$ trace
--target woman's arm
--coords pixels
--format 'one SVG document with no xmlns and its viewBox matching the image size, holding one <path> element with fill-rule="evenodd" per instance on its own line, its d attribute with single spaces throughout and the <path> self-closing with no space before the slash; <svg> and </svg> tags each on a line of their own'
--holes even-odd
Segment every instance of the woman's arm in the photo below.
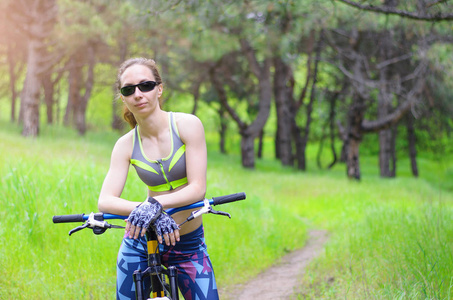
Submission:
<svg viewBox="0 0 453 300">
<path fill-rule="evenodd" d="M 174 192 L 162 195 L 154 195 L 150 193 L 150 196 L 152 196 L 161 203 L 164 209 L 187 205 L 203 199 L 205 197 L 206 189 L 207 153 L 204 129 L 202 123 L 196 116 L 182 113 L 175 113 L 175 115 L 177 126 L 181 139 L 186 146 L 186 150 L 185 154 L 186 158 L 186 171 L 188 182 L 188 184 L 182 188 Z"/>
<path fill-rule="evenodd" d="M 98 208 L 101 212 L 114 214 L 128 216 L 131 212 L 140 202 L 133 202 L 120 198 L 125 185 L 129 169 L 132 144 L 132 134 L 127 134 L 118 140 L 113 149 L 111 157 L 111 161 L 109 169 L 103 183 L 98 201 Z"/>
</svg>

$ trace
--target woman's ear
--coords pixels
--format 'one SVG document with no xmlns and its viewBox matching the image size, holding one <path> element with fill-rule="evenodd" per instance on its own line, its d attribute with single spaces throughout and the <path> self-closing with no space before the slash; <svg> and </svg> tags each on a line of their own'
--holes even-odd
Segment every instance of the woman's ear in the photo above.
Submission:
<svg viewBox="0 0 453 300">
<path fill-rule="evenodd" d="M 158 91 L 157 95 L 159 99 L 162 95 L 163 93 L 163 85 L 162 83 L 158 85 Z"/>
</svg>

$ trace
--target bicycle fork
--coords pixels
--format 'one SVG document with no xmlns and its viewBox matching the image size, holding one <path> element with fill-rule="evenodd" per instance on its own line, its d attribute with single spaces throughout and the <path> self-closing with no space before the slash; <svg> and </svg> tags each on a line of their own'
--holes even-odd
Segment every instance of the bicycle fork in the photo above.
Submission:
<svg viewBox="0 0 453 300">
<path fill-rule="evenodd" d="M 165 288 L 164 275 L 168 276 L 171 299 L 174 300 L 179 300 L 179 297 L 177 281 L 177 270 L 175 266 L 169 266 L 168 269 L 162 266 L 156 233 L 150 228 L 146 233 L 148 253 L 148 267 L 145 271 L 137 270 L 132 274 L 136 289 L 136 300 L 147 300 L 143 287 L 143 283 L 149 276 L 151 283 L 151 298 L 165 297 Z"/>
</svg>

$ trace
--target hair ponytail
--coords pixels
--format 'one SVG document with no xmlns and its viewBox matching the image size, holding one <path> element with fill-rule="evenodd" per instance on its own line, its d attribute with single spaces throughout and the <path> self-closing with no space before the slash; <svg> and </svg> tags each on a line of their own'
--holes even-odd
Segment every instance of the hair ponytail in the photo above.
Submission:
<svg viewBox="0 0 453 300">
<path fill-rule="evenodd" d="M 125 121 L 129 124 L 131 128 L 135 128 L 135 127 L 137 124 L 137 122 L 132 112 L 130 112 L 126 105 L 123 105 L 123 117 Z"/>
</svg>

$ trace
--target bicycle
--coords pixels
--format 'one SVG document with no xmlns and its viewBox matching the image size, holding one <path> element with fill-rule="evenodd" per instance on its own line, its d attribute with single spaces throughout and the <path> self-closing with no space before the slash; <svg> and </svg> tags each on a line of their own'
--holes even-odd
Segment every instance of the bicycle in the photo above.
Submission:
<svg viewBox="0 0 453 300">
<path fill-rule="evenodd" d="M 167 268 L 161 264 L 161 260 L 156 233 L 154 230 L 147 230 L 146 234 L 148 253 L 148 267 L 143 271 L 137 270 L 133 273 L 136 295 L 136 300 L 157 299 L 179 300 L 179 296 L 177 278 L 177 272 L 176 267 L 170 266 Z M 53 223 L 63 223 L 84 222 L 84 224 L 76 227 L 69 231 L 69 235 L 86 228 L 92 229 L 94 234 L 103 234 L 107 229 L 116 228 L 126 228 L 122 226 L 111 224 L 104 220 L 118 219 L 122 220 L 127 219 L 127 216 L 122 216 L 110 214 L 92 212 L 88 215 L 84 214 L 66 215 L 58 215 L 53 217 Z M 233 194 L 205 199 L 183 207 L 167 209 L 167 214 L 171 215 L 179 211 L 200 208 L 199 210 L 193 211 L 189 217 L 178 226 L 180 226 L 204 214 L 209 213 L 231 217 L 230 213 L 214 210 L 212 206 L 224 204 L 246 199 L 246 193 L 237 193 Z M 151 290 L 150 295 L 145 295 L 143 288 L 143 282 L 149 278 L 151 282 Z"/>
</svg>

